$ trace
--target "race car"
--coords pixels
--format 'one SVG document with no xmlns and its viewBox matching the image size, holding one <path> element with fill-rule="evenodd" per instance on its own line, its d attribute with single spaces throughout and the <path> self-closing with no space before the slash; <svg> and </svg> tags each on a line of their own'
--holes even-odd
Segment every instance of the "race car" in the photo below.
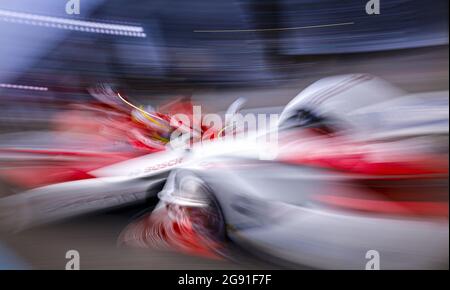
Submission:
<svg viewBox="0 0 450 290">
<path fill-rule="evenodd" d="M 278 135 L 276 143 L 268 144 L 244 138 L 228 141 L 216 141 L 191 152 L 192 161 L 172 170 L 163 189 L 159 194 L 160 201 L 156 209 L 133 222 L 123 231 L 119 239 L 119 245 L 171 249 L 212 258 L 235 258 L 232 248 L 236 245 L 261 258 L 287 267 L 322 269 L 370 269 L 368 258 L 378 255 L 380 269 L 448 269 L 449 230 L 448 217 L 448 91 L 411 95 L 376 77 L 364 74 L 331 77 L 318 81 L 307 88 L 285 107 L 276 128 L 271 128 L 266 134 L 276 130 Z M 260 159 L 260 150 L 276 152 L 273 159 Z"/>
</svg>

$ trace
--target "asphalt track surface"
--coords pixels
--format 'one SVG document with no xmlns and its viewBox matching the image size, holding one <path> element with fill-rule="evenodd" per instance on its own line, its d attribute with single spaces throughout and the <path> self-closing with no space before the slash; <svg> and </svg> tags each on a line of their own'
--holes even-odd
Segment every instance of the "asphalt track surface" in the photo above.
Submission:
<svg viewBox="0 0 450 290">
<path fill-rule="evenodd" d="M 268 269 L 276 267 L 249 256 L 242 254 L 240 261 L 215 260 L 181 254 L 175 252 L 150 249 L 124 248 L 117 245 L 117 238 L 129 220 L 127 216 L 116 214 L 102 214 L 72 220 L 57 224 L 50 225 L 14 234 L 3 235 L 2 240 L 3 247 L 13 252 L 16 258 L 14 263 L 10 262 L 15 268 L 52 269 L 64 269 L 67 262 L 66 251 L 74 249 L 80 253 L 80 269 L 214 269 Z"/>
</svg>

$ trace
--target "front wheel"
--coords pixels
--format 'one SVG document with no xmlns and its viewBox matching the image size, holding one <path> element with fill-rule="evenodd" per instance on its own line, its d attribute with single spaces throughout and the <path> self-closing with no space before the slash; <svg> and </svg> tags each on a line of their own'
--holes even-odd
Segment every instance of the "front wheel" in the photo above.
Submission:
<svg viewBox="0 0 450 290">
<path fill-rule="evenodd" d="M 226 241 L 225 224 L 221 209 L 207 185 L 200 179 L 194 176 L 182 176 L 178 181 L 176 186 L 177 190 L 171 197 L 170 201 L 166 200 L 161 200 L 157 207 L 152 213 L 145 216 L 129 225 L 122 233 L 119 239 L 120 244 L 137 247 L 164 249 L 170 249 L 182 252 L 188 254 L 197 255 L 216 259 L 220 259 L 225 255 L 226 247 Z"/>
</svg>

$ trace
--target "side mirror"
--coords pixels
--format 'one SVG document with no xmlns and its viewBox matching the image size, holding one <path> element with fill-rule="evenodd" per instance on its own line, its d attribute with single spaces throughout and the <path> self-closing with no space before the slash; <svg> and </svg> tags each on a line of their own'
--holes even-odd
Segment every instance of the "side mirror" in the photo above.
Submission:
<svg viewBox="0 0 450 290">
<path fill-rule="evenodd" d="M 225 117 L 229 116 L 233 116 L 239 112 L 245 104 L 247 101 L 246 99 L 241 97 L 234 101 L 228 108 L 225 114 Z M 226 118 L 226 127 L 230 125 L 232 125 L 228 123 L 230 122 L 228 121 L 233 120 L 233 118 Z"/>
</svg>

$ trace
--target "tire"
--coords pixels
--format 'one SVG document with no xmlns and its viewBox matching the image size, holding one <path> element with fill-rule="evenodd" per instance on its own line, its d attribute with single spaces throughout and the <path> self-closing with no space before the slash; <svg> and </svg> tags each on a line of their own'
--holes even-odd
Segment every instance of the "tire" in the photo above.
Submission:
<svg viewBox="0 0 450 290">
<path fill-rule="evenodd" d="M 187 175 L 183 175 L 178 181 L 182 181 L 182 183 L 176 183 L 179 194 L 174 198 L 177 200 L 184 200 L 184 203 L 172 202 L 162 200 L 153 212 L 140 218 L 126 227 L 119 237 L 119 244 L 132 247 L 149 248 L 165 250 L 173 250 L 187 254 L 201 256 L 214 259 L 220 259 L 226 255 L 226 243 L 225 224 L 221 210 L 211 191 L 203 181 L 191 174 Z M 193 192 L 185 193 L 182 192 L 183 186 L 186 190 L 186 185 L 198 189 Z"/>
</svg>

